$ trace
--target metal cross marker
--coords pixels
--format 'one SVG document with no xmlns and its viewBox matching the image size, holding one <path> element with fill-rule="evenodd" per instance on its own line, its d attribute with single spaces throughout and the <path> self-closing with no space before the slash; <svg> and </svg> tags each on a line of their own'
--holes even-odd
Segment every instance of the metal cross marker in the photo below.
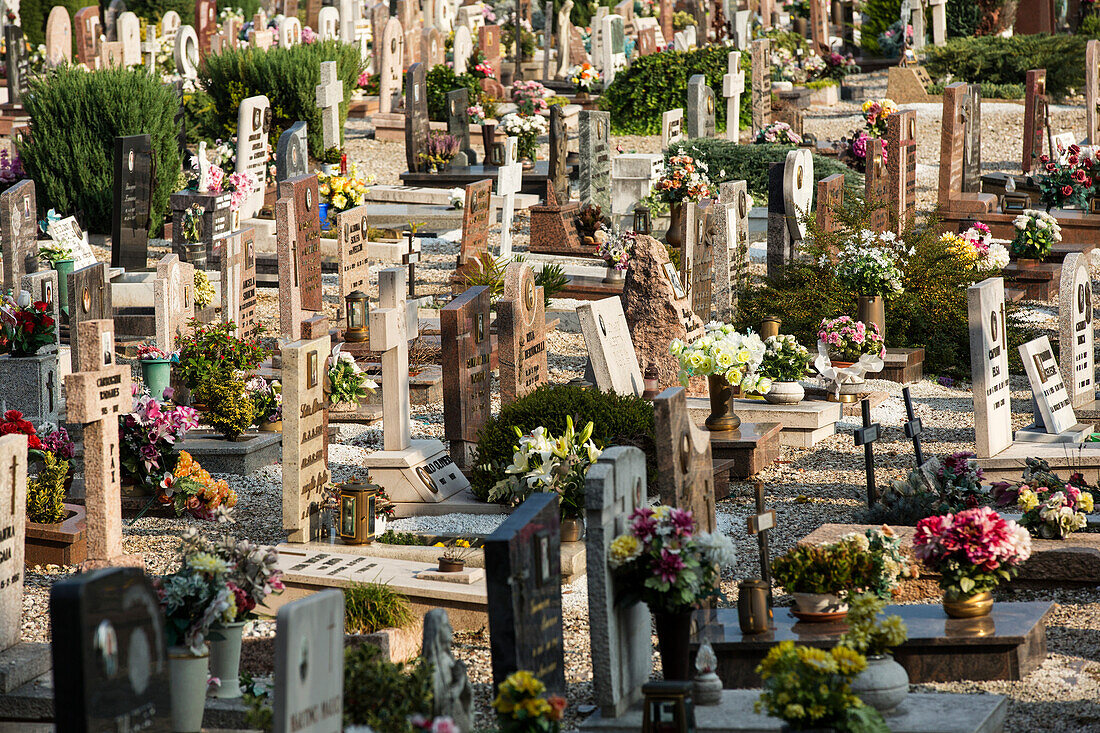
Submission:
<svg viewBox="0 0 1100 733">
<path fill-rule="evenodd" d="M 407 251 L 402 254 L 402 264 L 408 265 L 408 297 L 412 299 L 416 299 L 415 270 L 415 263 L 420 262 L 420 251 L 416 248 L 414 240 L 415 236 L 415 232 L 411 230 L 407 230 L 402 233 L 407 237 L 408 243 Z"/>
<path fill-rule="evenodd" d="M 922 421 L 918 418 L 915 415 L 909 387 L 907 386 L 903 388 L 903 395 L 907 416 L 907 422 L 903 425 L 905 436 L 913 441 L 916 463 L 918 467 L 924 464 L 923 453 L 921 443 L 921 437 L 923 430 Z"/>
<path fill-rule="evenodd" d="M 776 526 L 776 514 L 774 510 L 764 511 L 764 483 L 758 480 L 754 485 L 756 514 L 747 518 L 747 530 L 750 535 L 757 535 L 759 544 L 761 572 L 762 578 L 767 585 L 768 608 L 770 619 L 772 611 L 772 582 L 768 536 L 768 532 Z"/>
<path fill-rule="evenodd" d="M 861 402 L 862 423 L 863 427 L 855 431 L 854 438 L 855 446 L 863 445 L 865 449 L 865 455 L 867 486 L 867 496 L 868 506 L 873 506 L 878 501 L 878 494 L 875 482 L 874 467 L 873 442 L 880 438 L 880 424 L 871 422 L 870 413 L 871 409 L 869 399 L 865 397 Z"/>
</svg>

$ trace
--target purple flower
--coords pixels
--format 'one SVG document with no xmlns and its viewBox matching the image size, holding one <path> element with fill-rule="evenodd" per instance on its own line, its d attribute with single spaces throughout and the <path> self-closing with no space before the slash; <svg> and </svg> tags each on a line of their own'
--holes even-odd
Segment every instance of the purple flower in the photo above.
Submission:
<svg viewBox="0 0 1100 733">
<path fill-rule="evenodd" d="M 937 380 L 940 385 L 946 387 L 950 388 L 955 386 L 955 380 L 948 376 L 939 376 Z"/>
<path fill-rule="evenodd" d="M 663 548 L 657 564 L 657 572 L 658 576 L 662 581 L 672 584 L 676 582 L 679 572 L 684 569 L 685 565 L 679 554 Z"/>
</svg>

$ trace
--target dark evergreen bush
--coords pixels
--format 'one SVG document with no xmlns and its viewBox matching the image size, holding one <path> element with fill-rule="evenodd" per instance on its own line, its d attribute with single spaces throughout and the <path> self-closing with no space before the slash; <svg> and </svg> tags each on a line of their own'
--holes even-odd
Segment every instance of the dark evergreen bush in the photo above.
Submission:
<svg viewBox="0 0 1100 733">
<path fill-rule="evenodd" d="M 202 130 L 206 137 L 227 139 L 236 135 L 238 107 L 243 98 L 265 94 L 271 102 L 272 118 L 271 140 L 274 145 L 282 131 L 298 120 L 305 120 L 308 125 L 310 155 L 318 158 L 323 153 L 321 111 L 316 105 L 316 88 L 320 78 L 320 62 L 337 61 L 338 77 L 344 86 L 344 101 L 338 106 L 341 130 L 347 117 L 347 106 L 364 65 L 357 46 L 328 41 L 267 50 L 248 48 L 227 50 L 217 55 L 208 55 L 199 68 L 199 82 L 213 103 L 210 124 L 214 129 Z"/>
<path fill-rule="evenodd" d="M 566 428 L 566 416 L 571 416 L 577 429 L 581 429 L 591 420 L 594 424 L 592 439 L 601 449 L 613 445 L 635 445 L 646 452 L 651 486 L 655 491 L 656 456 L 653 446 L 654 427 L 652 403 L 641 398 L 565 385 L 544 385 L 531 394 L 503 407 L 498 416 L 489 420 L 479 433 L 477 468 L 472 473 L 471 482 L 474 493 L 484 500 L 495 483 L 504 477 L 504 468 L 511 463 L 517 438 L 513 425 L 526 434 L 541 425 L 559 436 Z"/>
<path fill-rule="evenodd" d="M 725 104 L 722 95 L 722 80 L 727 71 L 729 47 L 717 45 L 685 52 L 669 51 L 636 58 L 628 69 L 617 74 L 611 85 L 602 95 L 601 108 L 610 110 L 612 133 L 619 134 L 653 135 L 661 133 L 661 116 L 666 110 L 686 107 L 688 80 L 695 74 L 703 73 L 716 96 L 716 122 L 718 131 L 725 131 Z M 751 93 L 741 95 L 740 125 L 743 129 L 751 126 Z M 742 53 L 742 68 L 751 78 L 751 55 Z"/>
<path fill-rule="evenodd" d="M 21 0 L 20 6 L 20 17 L 25 39 L 34 47 L 45 43 L 45 31 L 47 19 L 52 7 L 59 5 L 66 8 L 71 19 L 79 9 L 89 5 L 96 5 L 95 1 L 85 0 Z M 73 40 L 73 51 L 75 57 L 75 29 L 74 27 Z"/>
<path fill-rule="evenodd" d="M 1002 85 L 1024 85 L 1028 69 L 1047 69 L 1047 92 L 1055 98 L 1067 97 L 1075 89 L 1079 94 L 1084 87 L 1084 61 L 1087 38 L 1081 35 L 1037 35 L 1017 35 L 1010 38 L 991 36 L 951 39 L 942 47 L 926 46 L 926 67 L 933 79 L 943 79 L 950 75 L 953 81 L 977 82 Z"/>
<path fill-rule="evenodd" d="M 188 0 L 129 0 L 125 7 L 150 23 L 159 23 L 164 14 L 170 10 L 174 10 L 180 15 L 182 24 L 194 25 L 194 9 L 195 3 Z M 218 6 L 220 11 L 223 4 L 219 1 Z M 235 7 L 241 3 L 230 3 Z"/>
<path fill-rule="evenodd" d="M 901 10 L 901 0 L 865 0 L 862 5 L 863 21 L 861 28 L 861 42 L 863 49 L 871 55 L 878 55 L 882 53 L 878 41 L 879 35 L 886 31 L 900 18 Z"/>
<path fill-rule="evenodd" d="M 469 101 L 471 105 L 476 104 L 481 93 L 480 79 L 469 72 L 458 76 L 451 67 L 441 64 L 427 71 L 426 78 L 428 109 L 429 119 L 433 121 L 448 121 L 447 102 L 447 93 L 454 90 L 466 88 L 469 94 Z"/>
<path fill-rule="evenodd" d="M 68 66 L 30 79 L 30 93 L 24 96 L 23 104 L 30 118 L 30 133 L 18 146 L 23 165 L 35 183 L 40 216 L 52 207 L 65 214 L 83 210 L 85 228 L 96 233 L 110 233 L 111 223 L 114 137 L 150 133 L 155 167 L 151 230 L 159 231 L 169 194 L 175 190 L 180 163 L 176 137 L 179 132 L 174 119 L 179 105 L 174 90 L 140 67 L 134 70 L 114 69 L 88 72 Z"/>
</svg>

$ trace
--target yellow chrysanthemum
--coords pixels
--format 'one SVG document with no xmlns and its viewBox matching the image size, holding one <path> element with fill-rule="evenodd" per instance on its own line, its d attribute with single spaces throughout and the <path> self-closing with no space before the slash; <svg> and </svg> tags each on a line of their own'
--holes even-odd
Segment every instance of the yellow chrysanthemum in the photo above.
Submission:
<svg viewBox="0 0 1100 733">
<path fill-rule="evenodd" d="M 623 534 L 612 541 L 610 548 L 610 564 L 614 567 L 620 566 L 638 556 L 641 550 L 641 543 L 635 536 L 628 534 Z"/>
</svg>

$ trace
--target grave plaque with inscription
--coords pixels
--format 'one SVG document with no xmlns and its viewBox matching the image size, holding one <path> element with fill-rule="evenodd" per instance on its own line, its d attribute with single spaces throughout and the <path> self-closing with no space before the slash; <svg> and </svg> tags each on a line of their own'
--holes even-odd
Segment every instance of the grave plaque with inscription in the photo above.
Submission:
<svg viewBox="0 0 1100 733">
<path fill-rule="evenodd" d="M 324 457 L 324 395 L 325 363 L 330 351 L 330 337 L 325 335 L 312 340 L 291 342 L 282 347 L 283 420 L 284 424 L 282 458 L 283 482 L 283 523 L 290 542 L 302 542 L 320 538 L 321 516 L 325 485 L 329 482 L 329 472 Z"/>
<path fill-rule="evenodd" d="M 15 289 L 26 272 L 26 262 L 28 255 L 37 255 L 38 250 L 37 237 L 37 216 L 35 186 L 33 180 L 23 180 L 0 194 L 0 249 L 3 261 L 3 283 L 5 289 Z"/>
<path fill-rule="evenodd" d="M 543 288 L 536 286 L 532 267 L 521 262 L 509 264 L 505 273 L 504 293 L 497 306 L 499 373 L 502 404 L 509 404 L 515 400 L 532 392 L 548 380 L 548 370 Z"/>
<path fill-rule="evenodd" d="M 610 113 L 605 111 L 585 111 L 580 112 L 579 150 L 580 154 L 580 198 L 582 205 L 592 204 L 600 207 L 605 214 L 611 212 L 611 194 L 610 187 L 611 165 L 610 130 Z"/>
<path fill-rule="evenodd" d="M 619 394 L 641 396 L 645 389 L 642 374 L 634 348 L 620 298 L 615 296 L 597 301 L 587 301 L 578 305 L 577 312 L 597 387 L 602 391 L 613 391 Z"/>
<path fill-rule="evenodd" d="M 320 230 L 318 180 L 315 174 L 288 179 L 278 184 L 279 198 L 293 198 L 294 220 L 293 245 L 295 249 L 295 265 L 302 309 L 309 311 L 322 311 L 322 299 Z"/>
<path fill-rule="evenodd" d="M 97 263 L 67 275 L 70 310 L 69 314 L 71 359 L 73 365 L 80 364 L 80 355 L 82 348 L 79 325 L 82 321 L 113 318 L 112 302 L 108 274 L 108 267 L 106 263 Z"/>
<path fill-rule="evenodd" d="M 344 597 L 341 591 L 329 588 L 283 606 L 278 611 L 276 622 L 275 681 L 273 699 L 273 732 L 278 733 L 340 733 L 343 729 L 344 631 Z"/>
<path fill-rule="evenodd" d="M 977 456 L 982 459 L 994 456 L 1012 444 L 1012 431 L 1004 289 L 1004 280 L 997 276 L 968 287 L 967 291 L 971 363 Z"/>
<path fill-rule="evenodd" d="M 443 349 L 442 358 L 445 435 L 450 443 L 450 454 L 455 463 L 463 470 L 473 467 L 479 431 L 491 414 L 491 382 L 490 293 L 486 286 L 475 286 L 459 295 L 440 311 L 440 326 Z"/>
<path fill-rule="evenodd" d="M 1075 413 L 1051 346 L 1046 335 L 1020 345 L 1019 352 L 1028 376 L 1037 409 L 1036 417 L 1040 419 L 1048 434 L 1058 434 L 1073 428 L 1077 423 Z"/>
<path fill-rule="evenodd" d="M 1092 403 L 1096 397 L 1092 289 L 1092 282 L 1088 267 L 1087 255 L 1079 253 L 1069 253 L 1063 261 L 1060 282 L 1059 313 L 1059 360 L 1062 374 L 1073 406 L 1080 407 Z"/>
<path fill-rule="evenodd" d="M 339 268 L 340 304 L 351 293 L 357 290 L 367 292 L 369 285 L 368 232 L 369 232 L 367 213 L 368 207 L 364 205 L 351 208 L 337 214 L 336 220 L 339 260 Z"/>
</svg>

